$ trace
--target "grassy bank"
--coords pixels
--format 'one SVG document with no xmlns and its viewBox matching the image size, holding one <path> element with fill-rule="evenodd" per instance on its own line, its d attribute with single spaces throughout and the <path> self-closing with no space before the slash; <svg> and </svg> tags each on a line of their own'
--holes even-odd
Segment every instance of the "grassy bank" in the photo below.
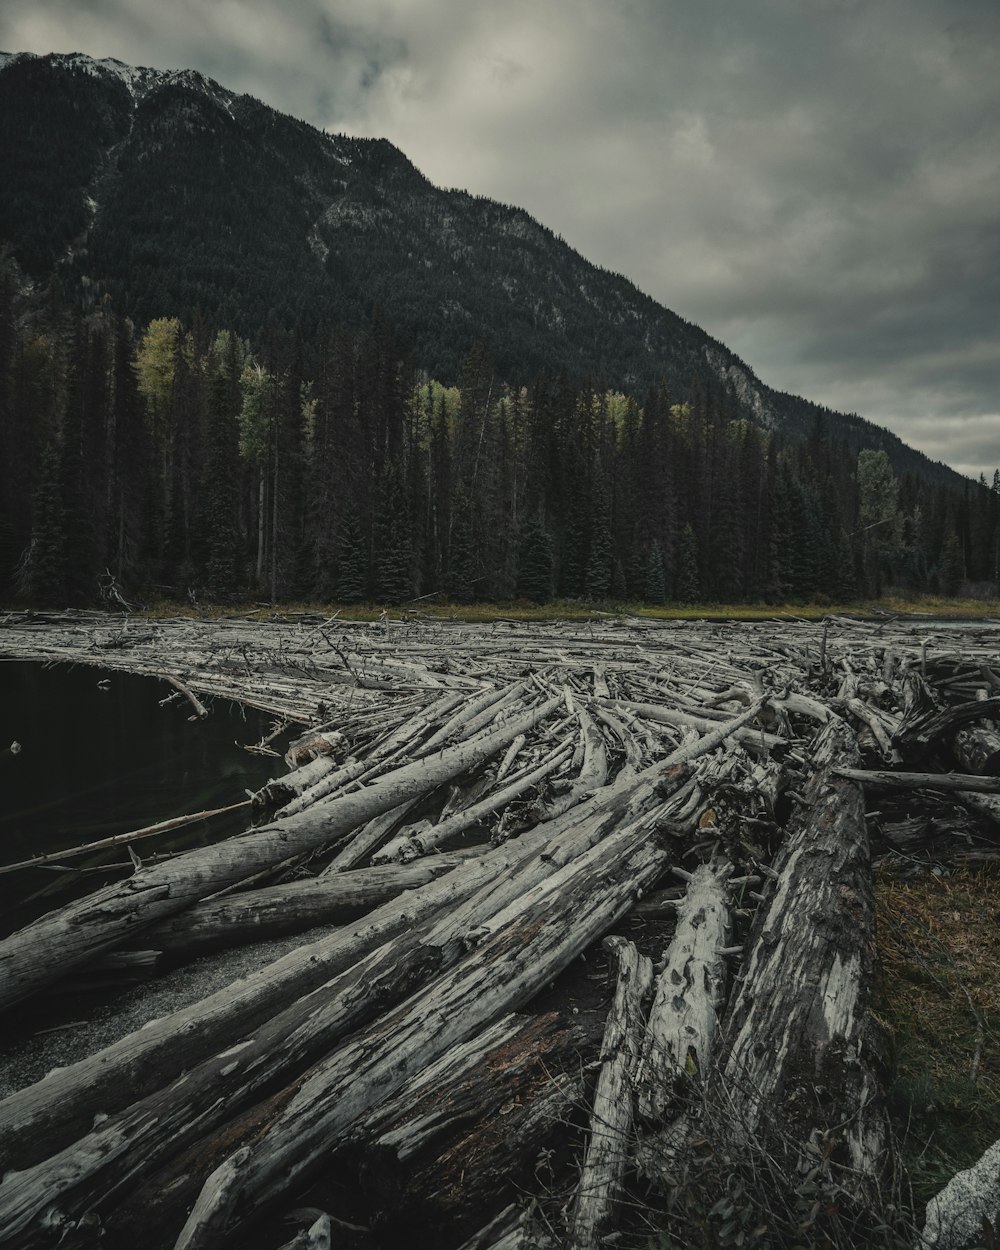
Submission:
<svg viewBox="0 0 1000 1250">
<path fill-rule="evenodd" d="M 144 608 L 137 614 L 149 618 L 185 616 L 204 617 L 241 615 L 263 619 L 309 613 L 351 621 L 429 617 L 437 619 L 484 623 L 500 620 L 539 621 L 565 620 L 588 621 L 602 618 L 627 616 L 650 620 L 760 621 L 786 618 L 817 621 L 833 614 L 877 621 L 893 615 L 968 620 L 1000 619 L 1000 601 L 927 597 L 908 599 L 888 597 L 875 601 L 859 601 L 843 604 L 787 603 L 650 605 L 636 602 L 559 600 L 540 605 L 526 602 L 455 604 L 433 598 L 395 606 L 372 603 L 344 605 L 304 602 L 282 604 L 204 605 L 195 606 L 164 600 Z"/>
</svg>

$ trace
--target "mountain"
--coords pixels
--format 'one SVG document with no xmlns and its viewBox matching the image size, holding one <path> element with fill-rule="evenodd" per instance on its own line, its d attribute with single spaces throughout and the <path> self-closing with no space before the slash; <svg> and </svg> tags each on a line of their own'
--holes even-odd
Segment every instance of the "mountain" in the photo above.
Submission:
<svg viewBox="0 0 1000 1250">
<path fill-rule="evenodd" d="M 461 361 L 476 343 L 485 339 L 500 372 L 511 381 L 558 371 L 640 395 L 662 380 L 675 400 L 685 400 L 693 385 L 723 390 L 738 413 L 794 439 L 804 437 L 820 417 L 852 450 L 885 448 L 896 470 L 954 483 L 959 477 L 858 416 L 832 413 L 803 399 L 771 390 L 730 349 L 638 290 L 628 279 L 596 267 L 521 209 L 431 184 L 390 142 L 326 134 L 247 95 L 236 95 L 195 71 L 167 72 L 79 55 L 2 54 L 0 58 L 0 169 L 0 234 L 24 273 L 41 284 L 55 275 L 63 291 L 84 304 L 105 296 L 140 325 L 157 316 L 203 317 L 257 341 L 273 324 L 312 335 L 321 323 L 357 326 L 379 308 L 409 347 L 415 363 L 446 383 L 457 379 Z"/>
</svg>

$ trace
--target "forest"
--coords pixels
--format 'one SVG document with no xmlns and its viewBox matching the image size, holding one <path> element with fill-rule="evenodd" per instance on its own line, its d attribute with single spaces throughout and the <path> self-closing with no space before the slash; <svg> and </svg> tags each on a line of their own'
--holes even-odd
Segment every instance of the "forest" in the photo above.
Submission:
<svg viewBox="0 0 1000 1250">
<path fill-rule="evenodd" d="M 519 380 L 499 376 L 486 342 L 466 353 L 456 385 L 443 385 L 419 370 L 385 318 L 375 311 L 362 330 L 324 327 L 311 339 L 273 326 L 254 344 L 204 319 L 157 318 L 137 327 L 104 301 L 89 311 L 61 303 L 57 295 L 28 301 L 10 262 L 0 274 L 0 587 L 7 602 L 65 606 L 94 604 L 112 588 L 132 603 L 171 598 L 196 603 L 252 600 L 398 604 L 433 595 L 454 603 L 564 600 L 698 603 L 773 602 L 845 603 L 889 593 L 993 596 L 1000 580 L 1000 473 L 960 486 L 895 471 L 885 450 L 853 451 L 832 435 L 819 411 L 805 439 L 789 441 L 738 416 L 726 394 L 695 375 L 681 395 L 657 386 L 638 396 L 608 389 L 598 377 L 584 383 L 558 370 Z"/>
</svg>

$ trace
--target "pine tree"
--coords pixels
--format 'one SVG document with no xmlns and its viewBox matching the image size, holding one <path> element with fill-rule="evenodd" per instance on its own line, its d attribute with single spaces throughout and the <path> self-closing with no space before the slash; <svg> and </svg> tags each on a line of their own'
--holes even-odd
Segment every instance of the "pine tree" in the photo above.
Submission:
<svg viewBox="0 0 1000 1250">
<path fill-rule="evenodd" d="M 31 539 L 19 575 L 20 587 L 32 602 L 48 607 L 64 607 L 66 602 L 66 535 L 61 483 L 62 473 L 60 449 L 53 438 L 43 450 L 35 492 Z"/>
<path fill-rule="evenodd" d="M 610 591 L 612 600 L 624 601 L 628 595 L 625 571 L 621 560 L 616 556 L 613 560 L 612 565 L 611 586 Z"/>
<path fill-rule="evenodd" d="M 597 478 L 593 496 L 593 513 L 591 523 L 590 546 L 586 577 L 586 597 L 591 600 L 605 599 L 611 591 L 613 546 L 611 527 L 610 501 L 602 483 Z"/>
<path fill-rule="evenodd" d="M 473 511 L 470 499 L 465 490 L 459 490 L 452 501 L 451 518 L 451 530 L 448 547 L 448 560 L 445 585 L 447 597 L 455 603 L 470 603 L 476 599 L 476 565 L 473 526 Z"/>
<path fill-rule="evenodd" d="M 666 600 L 666 580 L 664 564 L 663 550 L 658 541 L 654 541 L 647 552 L 645 562 L 643 597 L 646 602 L 654 604 L 663 604 Z"/>
<path fill-rule="evenodd" d="M 238 436 L 231 360 L 220 364 L 211 383 L 209 417 L 209 437 L 205 479 L 205 527 L 207 543 L 207 559 L 205 569 L 206 590 L 212 599 L 224 601 L 233 595 L 238 585 L 240 566 L 240 536 L 237 522 L 238 492 L 237 472 Z"/>
<path fill-rule="evenodd" d="M 954 526 L 950 526 L 946 535 L 939 562 L 939 578 L 942 593 L 952 597 L 957 596 L 960 591 L 965 574 L 965 566 L 960 542 Z"/>
<path fill-rule="evenodd" d="M 517 592 L 520 597 L 535 603 L 545 603 L 551 601 L 553 589 L 554 555 L 551 537 L 541 518 L 535 515 L 526 522 L 522 532 L 519 547 L 519 564 L 517 584 Z"/>
<path fill-rule="evenodd" d="M 411 524 L 406 491 L 398 461 L 394 457 L 384 465 L 376 497 L 374 561 L 374 589 L 376 601 L 397 605 L 413 596 Z"/>
<path fill-rule="evenodd" d="M 698 603 L 702 594 L 698 560 L 697 541 L 692 525 L 688 522 L 682 529 L 678 543 L 677 566 L 675 579 L 676 595 L 679 601 L 686 604 Z"/>
<path fill-rule="evenodd" d="M 345 604 L 359 602 L 366 597 L 367 567 L 363 535 L 357 511 L 352 502 L 348 502 L 343 512 L 336 540 L 337 562 L 334 584 L 337 601 Z"/>
</svg>

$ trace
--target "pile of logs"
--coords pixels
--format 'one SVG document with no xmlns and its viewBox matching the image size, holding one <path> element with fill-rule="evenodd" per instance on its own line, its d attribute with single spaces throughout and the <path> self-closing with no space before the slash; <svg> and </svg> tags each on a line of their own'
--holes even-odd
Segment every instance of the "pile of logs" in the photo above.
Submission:
<svg viewBox="0 0 1000 1250">
<path fill-rule="evenodd" d="M 141 1244 L 199 1250 L 239 1241 L 264 1246 L 595 1247 L 606 1245 L 908 1245 L 892 1182 L 880 1042 L 871 1009 L 874 978 L 873 857 L 993 853 L 1000 814 L 1000 673 L 996 629 L 949 636 L 895 622 L 663 623 L 605 618 L 584 624 L 474 626 L 415 619 L 359 625 L 333 619 L 134 622 L 10 616 L 0 624 L 3 657 L 84 663 L 162 677 L 203 712 L 217 696 L 268 709 L 294 728 L 284 771 L 253 798 L 265 821 L 221 843 L 156 858 L 0 941 L 0 1009 L 22 1013 L 50 987 L 119 957 L 185 959 L 235 945 L 301 932 L 302 945 L 227 986 L 23 1087 L 0 1102 L 0 1244 L 23 1247 Z M 923 1244 L 956 1247 L 964 1243 L 944 1193 Z M 996 1222 L 1000 1192 L 986 1176 L 982 1214 Z"/>
</svg>

